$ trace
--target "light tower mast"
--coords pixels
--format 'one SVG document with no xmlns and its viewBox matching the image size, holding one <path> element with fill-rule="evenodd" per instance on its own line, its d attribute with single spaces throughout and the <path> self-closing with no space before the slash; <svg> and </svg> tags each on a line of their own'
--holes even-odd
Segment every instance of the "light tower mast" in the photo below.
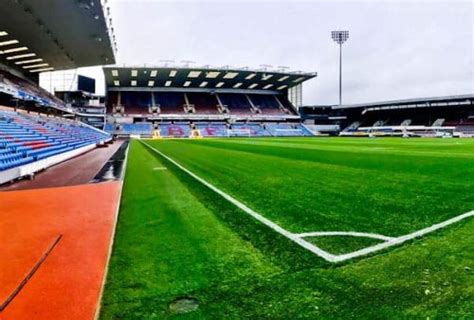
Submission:
<svg viewBox="0 0 474 320">
<path fill-rule="evenodd" d="M 339 105 L 343 104 L 342 103 L 342 44 L 349 39 L 349 31 L 331 31 L 331 36 L 334 41 L 339 44 L 340 48 L 340 56 L 339 63 L 340 61 L 339 68 Z"/>
</svg>

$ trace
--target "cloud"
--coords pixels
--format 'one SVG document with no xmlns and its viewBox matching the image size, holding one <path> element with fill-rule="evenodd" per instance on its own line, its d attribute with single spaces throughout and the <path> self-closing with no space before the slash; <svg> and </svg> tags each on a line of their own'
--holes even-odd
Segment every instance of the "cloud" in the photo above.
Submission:
<svg viewBox="0 0 474 320">
<path fill-rule="evenodd" d="M 344 102 L 351 103 L 421 96 L 436 96 L 473 92 L 474 51 L 473 46 L 473 2 L 469 1 L 378 1 L 166 1 L 117 0 L 110 1 L 119 47 L 118 62 L 134 65 L 157 64 L 161 59 L 188 60 L 196 61 L 198 65 L 220 66 L 225 65 L 257 67 L 262 64 L 291 67 L 291 70 L 318 71 L 318 77 L 304 84 L 304 103 L 309 104 L 336 104 L 338 97 L 338 46 L 330 38 L 330 31 L 341 28 L 350 30 L 350 38 L 343 48 Z"/>
</svg>

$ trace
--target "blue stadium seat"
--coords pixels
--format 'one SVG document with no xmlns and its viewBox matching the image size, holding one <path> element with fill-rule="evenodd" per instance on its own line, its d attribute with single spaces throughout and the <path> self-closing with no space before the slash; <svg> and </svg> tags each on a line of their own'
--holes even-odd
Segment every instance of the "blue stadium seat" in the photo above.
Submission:
<svg viewBox="0 0 474 320">
<path fill-rule="evenodd" d="M 6 110 L 0 110 L 0 171 L 6 170 L 72 150 L 88 145 L 93 145 L 111 138 L 109 134 L 92 128 L 81 123 L 59 118 L 54 118 L 15 112 Z"/>
</svg>

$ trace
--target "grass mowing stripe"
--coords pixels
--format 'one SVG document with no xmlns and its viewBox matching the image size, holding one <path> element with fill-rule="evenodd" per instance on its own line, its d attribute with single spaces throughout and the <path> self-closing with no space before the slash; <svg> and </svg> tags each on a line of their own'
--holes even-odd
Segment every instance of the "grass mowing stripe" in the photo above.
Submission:
<svg viewBox="0 0 474 320">
<path fill-rule="evenodd" d="M 364 169 L 336 166 L 319 162 L 312 153 L 291 154 L 289 159 L 283 158 L 287 152 L 284 147 L 274 151 L 282 156 L 275 159 L 272 155 L 247 153 L 231 150 L 201 147 L 201 141 L 154 141 L 149 143 L 222 190 L 243 202 L 287 230 L 294 232 L 323 231 L 339 230 L 368 232 L 397 236 L 409 233 L 470 210 L 474 207 L 474 185 L 472 179 L 466 179 L 474 169 L 473 163 L 445 163 L 441 161 L 430 162 L 429 168 L 424 168 L 425 161 L 416 157 L 399 161 L 401 159 L 358 155 L 355 159 L 351 154 L 340 158 L 333 154 L 315 155 L 324 158 L 326 162 L 363 163 L 367 160 L 373 166 Z M 384 168 L 392 168 L 398 166 L 399 172 L 384 171 Z M 446 175 L 441 177 L 437 173 L 447 171 Z M 423 168 L 422 172 L 418 172 L 417 168 Z M 268 147 L 261 147 L 262 151 Z"/>
<path fill-rule="evenodd" d="M 221 196 L 228 201 L 270 228 L 277 232 L 304 248 L 330 262 L 335 262 L 335 256 L 325 251 L 288 231 L 260 214 L 251 209 L 239 201 L 198 176 L 184 167 L 174 160 L 158 150 L 152 147 L 145 142 L 141 141 L 146 146 L 166 159 L 201 183 Z"/>
<path fill-rule="evenodd" d="M 329 262 L 341 262 L 373 253 L 395 246 L 402 244 L 406 242 L 433 232 L 470 217 L 474 216 L 474 211 L 468 212 L 431 226 L 399 237 L 393 238 L 385 242 L 381 243 L 352 252 L 340 255 L 334 255 L 305 240 L 300 236 L 288 231 L 277 224 L 251 209 L 239 201 L 195 174 L 165 154 L 141 140 L 146 146 L 166 159 L 201 183 L 221 196 L 225 199 L 270 228 L 286 237 L 299 245 L 324 259 Z"/>
<path fill-rule="evenodd" d="M 441 157 L 446 159 L 455 158 L 463 158 L 474 159 L 474 146 L 471 141 L 467 140 L 457 144 L 450 144 L 428 143 L 424 138 L 422 143 L 417 143 L 410 140 L 408 144 L 400 140 L 395 143 L 388 143 L 387 138 L 375 141 L 368 139 L 369 142 L 347 143 L 341 144 L 329 139 L 311 139 L 306 141 L 275 139 L 273 138 L 269 139 L 263 138 L 258 140 L 238 139 L 225 139 L 227 140 L 217 139 L 201 140 L 196 142 L 192 141 L 182 141 L 185 143 L 194 143 L 218 148 L 227 145 L 225 148 L 245 149 L 250 153 L 253 147 L 266 147 L 261 150 L 270 149 L 276 147 L 283 147 L 289 150 L 293 149 L 296 151 L 319 151 L 343 154 L 351 153 L 358 154 L 371 154 L 383 156 L 385 155 L 406 157 L 415 156 L 429 158 L 433 157 L 437 158 Z"/>
<path fill-rule="evenodd" d="M 470 319 L 474 318 L 473 261 L 474 220 L 463 221 L 423 239 L 417 239 L 405 245 L 369 258 L 331 267 L 321 259 L 268 228 L 240 210 L 154 152 L 133 140 L 129 161 L 110 271 L 104 298 L 103 319 L 292 319 L 296 317 L 303 319 Z M 177 141 L 158 141 L 151 144 L 170 155 L 206 179 L 212 177 L 213 183 L 238 174 L 242 163 L 250 163 L 256 168 L 249 173 L 261 183 L 251 186 L 278 198 L 286 194 L 291 195 L 294 186 L 289 179 L 281 193 L 276 193 L 260 173 L 269 163 L 259 164 L 260 158 L 248 157 L 236 159 L 221 149 L 222 158 L 206 154 L 198 149 Z M 174 315 L 168 311 L 168 305 L 178 295 L 190 295 L 199 299 L 200 305 L 197 311 L 188 314 Z M 311 195 L 297 188 L 295 195 L 273 205 L 288 208 L 298 198 L 309 198 L 308 205 L 312 205 Z M 445 197 L 464 202 L 462 195 L 447 188 Z M 213 164 L 227 163 L 223 176 L 210 175 L 217 169 Z M 344 218 L 354 227 L 359 226 L 357 219 L 370 217 L 348 215 Z M 239 200 L 247 189 L 239 189 L 239 184 L 223 190 L 234 191 Z M 275 168 L 277 174 L 292 175 L 281 162 Z M 326 139 L 325 144 L 345 144 L 338 139 Z M 167 165 L 168 171 L 152 171 L 154 167 Z M 355 190 L 340 186 L 340 193 L 349 193 Z M 330 243 L 331 250 L 344 248 L 337 243 Z M 397 210 L 386 211 L 387 217 L 397 216 Z M 245 176 L 237 175 L 241 185 L 246 182 Z M 333 198 L 332 205 L 336 210 L 339 206 L 338 200 Z M 381 144 L 394 142 L 384 139 L 375 139 Z M 423 144 L 424 140 L 412 140 L 408 143 Z M 329 229 L 341 231 L 330 222 Z M 469 194 L 471 190 L 468 183 L 464 193 Z M 209 171 L 201 171 L 200 166 L 208 167 Z M 444 203 L 445 208 L 453 207 L 450 203 Z M 207 156 L 211 162 L 201 162 Z M 199 166 L 192 165 L 194 161 L 200 161 Z M 434 214 L 433 219 L 439 221 L 440 217 Z M 361 183 L 372 183 L 361 178 Z M 444 146 L 448 140 L 439 140 Z M 365 143 L 362 139 L 352 143 Z M 278 139 L 288 141 L 300 139 Z M 400 221 L 394 220 L 392 226 Z M 305 180 L 297 183 L 309 183 Z"/>
<path fill-rule="evenodd" d="M 280 234 L 275 232 L 222 197 L 189 175 L 155 152 L 142 145 L 143 149 L 151 156 L 156 158 L 160 161 L 166 163 L 169 171 L 185 186 L 190 193 L 223 223 L 242 239 L 250 243 L 255 248 L 261 252 L 272 264 L 276 265 L 283 271 L 293 271 L 316 266 L 325 267 L 329 267 L 330 263 L 299 246 L 295 246 L 292 241 Z"/>
<path fill-rule="evenodd" d="M 226 286 L 237 281 L 251 281 L 281 273 L 282 269 L 264 254 L 218 219 L 214 212 L 205 207 L 175 175 L 171 170 L 161 171 L 153 171 L 154 167 L 163 165 L 164 160 L 160 161 L 138 142 L 132 142 L 128 162 L 117 230 L 103 302 L 101 317 L 105 319 L 115 318 L 143 318 L 144 310 L 154 310 L 158 319 L 170 316 L 167 308 L 169 303 L 178 296 L 192 294 L 197 290 L 219 286 Z M 149 299 L 154 299 L 154 303 L 137 309 L 137 305 Z"/>
</svg>

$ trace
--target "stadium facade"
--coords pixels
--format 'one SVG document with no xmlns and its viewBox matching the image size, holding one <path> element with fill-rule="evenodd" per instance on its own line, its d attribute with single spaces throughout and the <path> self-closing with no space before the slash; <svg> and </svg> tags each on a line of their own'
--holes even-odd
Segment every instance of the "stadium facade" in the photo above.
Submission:
<svg viewBox="0 0 474 320">
<path fill-rule="evenodd" d="M 239 136 L 297 136 L 314 135 L 302 123 L 298 111 L 301 101 L 303 82 L 316 77 L 317 73 L 291 72 L 224 68 L 156 67 L 124 67 L 113 66 L 104 68 L 106 87 L 106 103 L 108 118 L 106 130 L 118 136 L 136 135 L 150 137 L 213 137 L 234 135 Z"/>
<path fill-rule="evenodd" d="M 355 104 L 328 106 L 304 106 L 300 110 L 304 122 L 336 126 L 333 133 L 343 136 L 393 136 L 448 137 L 452 136 L 459 137 L 474 137 L 474 94 L 463 95 L 407 99 Z"/>
</svg>

